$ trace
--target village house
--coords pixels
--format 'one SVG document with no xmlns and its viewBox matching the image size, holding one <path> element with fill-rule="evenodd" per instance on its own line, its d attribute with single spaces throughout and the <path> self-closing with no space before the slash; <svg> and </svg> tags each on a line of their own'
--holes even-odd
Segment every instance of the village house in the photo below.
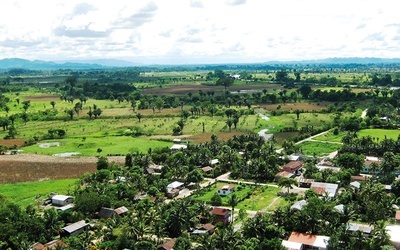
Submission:
<svg viewBox="0 0 400 250">
<path fill-rule="evenodd" d="M 173 182 L 168 185 L 167 186 L 167 191 L 169 190 L 176 189 L 180 190 L 184 188 L 184 183 L 177 181 L 175 181 Z"/>
<path fill-rule="evenodd" d="M 298 180 L 299 186 L 299 187 L 308 188 L 310 188 L 312 183 L 314 180 L 315 179 L 310 179 L 302 178 L 302 177 Z"/>
<path fill-rule="evenodd" d="M 69 225 L 62 228 L 61 236 L 71 236 L 78 235 L 85 231 L 89 226 L 84 220 L 82 220 L 75 223 Z"/>
<path fill-rule="evenodd" d="M 346 226 L 347 230 L 350 232 L 354 232 L 358 231 L 362 232 L 363 236 L 366 237 L 370 237 L 373 229 L 373 227 L 365 224 L 352 223 L 348 223 Z"/>
<path fill-rule="evenodd" d="M 54 195 L 52 196 L 51 197 L 51 202 L 53 206 L 64 206 L 73 203 L 74 200 L 72 196 L 60 195 Z"/>
<path fill-rule="evenodd" d="M 312 182 L 311 185 L 310 189 L 314 191 L 319 195 L 322 196 L 326 194 L 329 196 L 327 197 L 332 197 L 336 196 L 338 188 L 338 184 L 327 183 L 317 182 Z"/>
<path fill-rule="evenodd" d="M 310 234 L 304 233 L 292 232 L 288 240 L 283 240 L 282 243 L 283 246 L 288 249 L 293 250 L 313 249 L 318 250 L 324 250 L 328 248 L 328 243 L 330 239 L 330 237 Z"/>
<path fill-rule="evenodd" d="M 396 224 L 399 224 L 400 222 L 400 211 L 398 211 L 400 210 L 396 211 L 395 216 L 395 220 Z"/>
<path fill-rule="evenodd" d="M 122 207 L 119 207 L 115 209 L 114 210 L 115 214 L 120 215 L 118 216 L 122 216 L 126 214 L 127 214 L 128 210 L 129 211 L 125 206 L 120 206 Z"/>
<path fill-rule="evenodd" d="M 221 187 L 217 190 L 217 193 L 221 196 L 226 196 L 234 192 L 235 190 L 235 186 L 230 184 L 226 184 L 228 185 L 225 185 Z"/>
<path fill-rule="evenodd" d="M 230 213 L 231 211 L 229 209 L 217 207 L 215 207 L 210 211 L 210 215 L 215 217 L 214 223 L 221 222 L 225 224 L 229 224 L 230 222 Z"/>
<path fill-rule="evenodd" d="M 295 175 L 300 175 L 302 170 L 303 162 L 301 161 L 290 161 L 281 168 L 282 171 L 285 171 L 291 173 Z"/>
<path fill-rule="evenodd" d="M 365 173 L 371 173 L 371 165 L 374 163 L 379 165 L 380 163 L 380 159 L 377 157 L 370 156 L 366 156 L 364 161 L 364 165 L 362 171 L 361 169 L 361 173 L 367 174 Z M 374 174 L 376 174 L 379 172 L 375 171 L 374 170 Z"/>
<path fill-rule="evenodd" d="M 110 208 L 102 207 L 98 213 L 98 217 L 101 218 L 107 219 L 111 218 L 115 215 L 115 211 L 114 210 Z"/>
<path fill-rule="evenodd" d="M 196 235 L 202 235 L 206 234 L 211 235 L 215 232 L 215 226 L 213 224 L 209 223 L 205 224 L 204 224 L 195 228 L 196 229 L 192 231 L 191 234 Z"/>
<path fill-rule="evenodd" d="M 280 171 L 282 172 L 278 172 L 275 176 L 274 179 L 277 183 L 279 180 L 279 179 L 284 178 L 293 178 L 296 176 L 293 173 L 285 171 Z"/>
<path fill-rule="evenodd" d="M 36 243 L 29 248 L 29 250 L 45 250 L 56 249 L 57 247 L 61 247 L 66 248 L 67 246 L 68 245 L 61 240 L 54 240 L 44 244 L 44 245 L 39 242 Z"/>
<path fill-rule="evenodd" d="M 173 238 L 166 241 L 166 242 L 162 244 L 157 246 L 157 250 L 173 250 L 174 244 L 175 246 L 176 238 Z"/>
</svg>

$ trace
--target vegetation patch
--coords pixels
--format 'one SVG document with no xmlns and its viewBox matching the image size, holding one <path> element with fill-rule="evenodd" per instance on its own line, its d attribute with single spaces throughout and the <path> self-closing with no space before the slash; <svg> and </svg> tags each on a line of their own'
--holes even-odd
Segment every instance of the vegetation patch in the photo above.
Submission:
<svg viewBox="0 0 400 250">
<path fill-rule="evenodd" d="M 395 130 L 377 129 L 364 129 L 362 130 L 361 130 L 357 133 L 359 138 L 363 137 L 370 136 L 377 139 L 382 140 L 386 138 L 390 139 L 397 140 L 400 134 L 400 130 Z"/>
<path fill-rule="evenodd" d="M 12 184 L 0 184 L 0 194 L 4 196 L 9 201 L 21 206 L 25 207 L 31 204 L 37 203 L 37 205 L 41 204 L 42 200 L 47 198 L 50 193 L 56 193 L 66 195 L 71 194 L 75 187 L 76 183 L 78 179 L 65 179 L 61 180 L 51 180 L 36 182 L 38 181 L 30 182 L 24 182 Z"/>
<path fill-rule="evenodd" d="M 323 156 L 333 152 L 336 151 L 342 147 L 342 145 L 334 143 L 321 142 L 311 141 L 306 141 L 298 145 L 299 147 L 299 151 L 304 154 L 307 155 Z"/>
<path fill-rule="evenodd" d="M 246 199 L 239 203 L 237 206 L 238 209 L 242 209 L 256 211 L 262 210 L 267 211 L 273 211 L 278 206 L 282 206 L 288 203 L 277 195 L 281 190 L 281 188 L 270 186 L 261 186 L 255 189 L 254 189 L 252 194 Z"/>
</svg>

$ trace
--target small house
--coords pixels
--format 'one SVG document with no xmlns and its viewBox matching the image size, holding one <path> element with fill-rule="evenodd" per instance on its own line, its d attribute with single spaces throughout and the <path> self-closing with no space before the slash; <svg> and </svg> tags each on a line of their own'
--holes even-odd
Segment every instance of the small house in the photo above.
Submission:
<svg viewBox="0 0 400 250">
<path fill-rule="evenodd" d="M 300 178 L 298 182 L 299 183 L 299 187 L 308 188 L 310 188 L 312 183 L 315 180 L 313 179 Z"/>
<path fill-rule="evenodd" d="M 235 190 L 235 186 L 230 184 L 226 185 L 225 185 L 218 189 L 217 191 L 220 196 L 226 196 L 234 192 Z"/>
<path fill-rule="evenodd" d="M 88 227 L 89 225 L 83 220 L 82 220 L 75 223 L 69 225 L 62 228 L 62 232 L 61 235 L 64 236 L 71 236 L 78 235 L 85 231 Z"/>
<path fill-rule="evenodd" d="M 181 144 L 174 144 L 174 145 L 170 147 L 171 151 L 177 151 L 187 149 L 187 145 Z"/>
<path fill-rule="evenodd" d="M 67 246 L 68 245 L 61 240 L 54 240 L 44 244 L 44 245 L 39 242 L 36 243 L 29 248 L 29 250 L 45 250 L 56 249 L 57 247 L 61 247 L 66 248 Z"/>
<path fill-rule="evenodd" d="M 171 183 L 167 186 L 167 189 L 168 191 L 173 189 L 177 189 L 179 190 L 184 188 L 184 183 L 176 181 L 175 181 Z"/>
<path fill-rule="evenodd" d="M 282 167 L 282 171 L 284 171 L 292 173 L 295 175 L 300 175 L 302 170 L 303 162 L 301 161 L 290 161 Z"/>
<path fill-rule="evenodd" d="M 101 218 L 107 219 L 111 218 L 115 215 L 115 211 L 114 210 L 110 208 L 102 207 L 98 213 L 98 217 Z"/>
<path fill-rule="evenodd" d="M 213 166 L 215 166 L 219 164 L 219 162 L 220 164 L 219 159 L 213 159 L 210 161 L 210 165 Z"/>
<path fill-rule="evenodd" d="M 225 208 L 215 207 L 211 210 L 210 215 L 215 217 L 214 223 L 221 222 L 227 224 L 230 222 L 230 210 Z"/>
<path fill-rule="evenodd" d="M 65 205 L 73 203 L 73 197 L 64 195 L 55 195 L 51 197 L 51 201 L 53 206 L 65 206 Z"/>
<path fill-rule="evenodd" d="M 330 197 L 332 197 L 336 196 L 338 188 L 338 184 L 327 183 L 319 182 L 312 182 L 310 189 L 314 191 L 319 195 L 321 196 L 326 194 Z"/>
<path fill-rule="evenodd" d="M 364 236 L 365 237 L 370 237 L 373 229 L 374 228 L 370 226 L 365 224 L 349 223 L 346 226 L 346 227 L 349 232 L 353 232 L 360 231 Z"/>
<path fill-rule="evenodd" d="M 180 190 L 175 188 L 174 189 L 170 189 L 168 190 L 166 196 L 167 194 L 167 197 L 171 199 L 179 195 Z"/>
<path fill-rule="evenodd" d="M 278 172 L 275 176 L 275 181 L 279 181 L 279 179 L 284 178 L 293 178 L 295 175 L 293 173 L 285 171 L 280 171 L 282 172 Z"/>
<path fill-rule="evenodd" d="M 157 246 L 157 250 L 173 250 L 174 244 L 175 246 L 176 238 L 172 238 L 172 239 L 167 240 L 165 243 Z"/>
<path fill-rule="evenodd" d="M 205 224 L 204 224 L 198 227 L 194 230 L 191 233 L 191 234 L 196 235 L 202 235 L 207 234 L 212 235 L 215 231 L 215 226 L 213 224 L 209 223 Z"/>
<path fill-rule="evenodd" d="M 121 206 L 121 207 L 114 209 L 115 214 L 120 215 L 118 216 L 122 216 L 124 215 L 129 211 L 125 206 Z"/>
<path fill-rule="evenodd" d="M 310 234 L 304 233 L 292 232 L 292 233 L 287 241 L 282 241 L 282 245 L 288 249 L 299 249 L 297 250 L 305 249 L 309 249 L 324 250 L 328 248 L 328 244 L 330 239 L 330 237 Z"/>
<path fill-rule="evenodd" d="M 308 203 L 307 201 L 303 199 L 303 200 L 298 201 L 294 203 L 291 207 L 291 210 L 302 210 L 303 206 L 307 205 Z"/>
</svg>

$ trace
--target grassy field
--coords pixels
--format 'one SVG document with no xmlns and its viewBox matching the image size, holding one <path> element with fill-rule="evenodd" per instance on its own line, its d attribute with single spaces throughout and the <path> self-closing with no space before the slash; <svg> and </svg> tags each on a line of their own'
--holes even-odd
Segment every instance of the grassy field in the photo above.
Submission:
<svg viewBox="0 0 400 250">
<path fill-rule="evenodd" d="M 32 204 L 36 204 L 38 201 L 40 205 L 42 200 L 47 198 L 49 194 L 53 192 L 61 194 L 68 195 L 74 189 L 77 179 L 66 179 L 64 180 L 53 180 L 38 182 L 25 182 L 13 184 L 0 184 L 0 195 L 5 196 L 7 200 L 23 207 Z M 36 197 L 40 195 L 37 199 Z"/>
<path fill-rule="evenodd" d="M 239 209 L 251 210 L 256 211 L 264 209 L 267 211 L 271 211 L 278 207 L 287 203 L 284 199 L 274 199 L 278 197 L 277 193 L 281 191 L 281 188 L 276 187 L 266 186 L 255 188 L 251 186 L 245 185 L 241 185 L 235 184 L 236 189 L 235 193 L 239 199 L 247 196 L 250 191 L 252 193 L 249 198 L 247 198 L 240 202 L 236 207 Z M 196 200 L 200 200 L 211 204 L 211 198 L 217 191 L 221 187 L 227 183 L 217 183 L 216 188 L 214 185 L 203 194 L 201 195 L 195 195 L 191 197 Z M 230 195 L 222 198 L 222 206 L 229 206 L 228 202 Z"/>
<path fill-rule="evenodd" d="M 395 140 L 397 140 L 400 134 L 400 130 L 394 130 L 376 129 L 365 129 L 361 130 L 357 133 L 359 138 L 366 136 L 370 136 L 373 137 L 378 138 L 381 140 L 388 138 Z"/>
<path fill-rule="evenodd" d="M 346 132 L 340 132 L 336 135 L 333 134 L 333 131 L 329 131 L 328 133 L 321 135 L 317 137 L 314 137 L 314 139 L 319 141 L 336 142 L 341 142 L 342 138 L 342 137 L 346 135 Z"/>
<path fill-rule="evenodd" d="M 307 141 L 297 145 L 300 147 L 300 152 L 304 153 L 302 154 L 310 155 L 323 156 L 333 152 L 336 151 L 342 147 L 342 145 L 334 143 L 320 142 L 311 141 Z"/>
<path fill-rule="evenodd" d="M 202 195 L 196 194 L 191 197 L 196 200 L 203 201 L 209 204 L 211 204 L 211 200 L 212 196 L 216 193 L 218 189 L 225 185 L 227 185 L 227 183 L 219 182 L 217 184 L 205 189 L 205 191 Z M 246 197 L 247 193 L 252 191 L 252 186 L 246 185 L 239 185 L 235 184 L 235 192 L 236 196 L 240 199 L 243 197 Z M 225 206 L 229 206 L 228 201 L 231 195 L 227 195 L 229 196 L 222 197 L 222 205 Z"/>
<path fill-rule="evenodd" d="M 238 209 L 242 209 L 256 211 L 263 210 L 268 211 L 272 211 L 279 207 L 288 203 L 282 198 L 278 197 L 278 192 L 280 192 L 281 188 L 269 186 L 264 186 L 258 188 L 254 190 L 253 194 L 247 199 L 239 203 L 237 206 Z"/>
<path fill-rule="evenodd" d="M 111 136 L 109 137 L 86 137 L 85 139 L 79 138 L 69 138 L 58 140 L 50 140 L 42 141 L 38 144 L 33 145 L 23 148 L 24 152 L 29 153 L 42 154 L 49 155 L 58 154 L 66 152 L 78 152 L 85 156 L 90 156 L 99 155 L 97 152 L 98 147 L 102 149 L 100 155 L 125 155 L 133 151 L 138 151 L 144 153 L 150 148 L 172 147 L 172 142 L 161 141 L 157 140 L 150 140 L 146 138 L 136 138 L 129 136 Z M 53 142 L 59 142 L 59 146 L 55 146 L 46 148 L 41 147 L 41 145 Z"/>
</svg>

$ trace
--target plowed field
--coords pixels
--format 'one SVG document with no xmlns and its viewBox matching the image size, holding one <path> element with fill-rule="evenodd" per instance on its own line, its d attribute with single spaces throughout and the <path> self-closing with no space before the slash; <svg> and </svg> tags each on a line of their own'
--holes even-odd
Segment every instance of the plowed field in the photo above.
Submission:
<svg viewBox="0 0 400 250">
<path fill-rule="evenodd" d="M 80 177 L 83 173 L 92 173 L 96 171 L 97 157 L 59 157 L 31 154 L 22 154 L 18 155 L 0 155 L 0 183 L 14 183 L 19 182 L 61 179 L 76 178 Z M 109 162 L 114 162 L 120 164 L 124 164 L 125 157 L 107 157 Z"/>
</svg>

